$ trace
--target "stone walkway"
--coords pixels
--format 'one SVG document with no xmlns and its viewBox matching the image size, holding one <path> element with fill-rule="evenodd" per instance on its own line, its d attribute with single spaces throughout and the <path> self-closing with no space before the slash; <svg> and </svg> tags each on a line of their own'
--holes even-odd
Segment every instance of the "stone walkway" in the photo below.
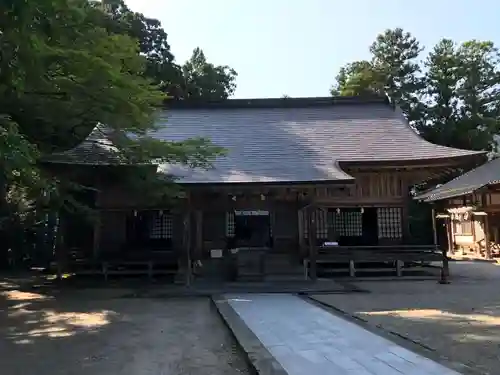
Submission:
<svg viewBox="0 0 500 375">
<path fill-rule="evenodd" d="M 224 295 L 228 303 L 267 349 L 290 375 L 402 375 L 459 375 L 458 373 L 422 356 L 412 352 L 353 323 L 336 316 L 293 295 L 279 294 L 240 294 L 236 295 Z"/>
</svg>

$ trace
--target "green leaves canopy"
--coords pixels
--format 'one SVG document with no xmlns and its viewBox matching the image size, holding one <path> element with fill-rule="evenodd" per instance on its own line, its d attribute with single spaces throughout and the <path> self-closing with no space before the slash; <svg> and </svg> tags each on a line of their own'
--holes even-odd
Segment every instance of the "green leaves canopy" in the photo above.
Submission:
<svg viewBox="0 0 500 375">
<path fill-rule="evenodd" d="M 384 94 L 400 106 L 410 122 L 423 137 L 432 142 L 443 145 L 467 149 L 497 151 L 496 136 L 500 130 L 500 63 L 498 50 L 492 42 L 472 40 L 458 45 L 449 39 L 443 39 L 432 49 L 423 63 L 418 61 L 423 50 L 416 38 L 400 29 L 386 31 L 378 36 L 370 48 L 372 60 L 351 62 L 341 69 L 331 90 L 332 95 L 363 95 L 371 93 Z"/>
<path fill-rule="evenodd" d="M 139 41 L 140 52 L 146 59 L 145 75 L 153 81 L 164 92 L 169 96 L 177 99 L 182 98 L 191 98 L 211 100 L 221 100 L 226 99 L 234 93 L 236 87 L 235 82 L 237 75 L 236 70 L 224 65 L 215 65 L 208 62 L 203 51 L 199 48 L 195 48 L 191 57 L 182 66 L 175 63 L 175 59 L 167 39 L 167 34 L 158 20 L 146 17 L 142 14 L 131 11 L 122 0 L 105 0 L 95 5 L 102 10 L 103 21 L 108 31 L 127 35 Z"/>
<path fill-rule="evenodd" d="M 0 217 L 7 212 L 7 200 L 11 191 L 26 191 L 25 196 L 37 197 L 52 183 L 38 167 L 37 161 L 42 157 L 72 148 L 83 140 L 99 124 L 103 124 L 117 136 L 113 138 L 123 160 L 135 163 L 177 162 L 198 167 L 207 167 L 223 151 L 202 138 L 179 143 L 154 140 L 146 135 L 155 128 L 153 121 L 157 109 L 167 97 L 169 84 L 184 84 L 182 68 L 175 66 L 166 38 L 166 34 L 157 20 L 148 19 L 140 14 L 131 12 L 121 1 L 89 2 L 85 0 L 42 0 L 38 1 L 18 0 L 0 3 L 0 42 L 2 46 L 0 58 Z M 210 94 L 210 99 L 228 97 L 234 90 L 234 72 L 228 68 L 220 69 L 199 58 L 204 54 L 198 49 L 196 64 L 190 71 L 190 85 L 207 84 L 209 89 L 198 89 L 199 95 Z M 211 74 L 215 72 L 214 80 L 224 82 L 224 73 L 233 74 L 222 86 L 228 90 L 216 88 L 212 81 L 203 80 L 203 74 Z"/>
</svg>

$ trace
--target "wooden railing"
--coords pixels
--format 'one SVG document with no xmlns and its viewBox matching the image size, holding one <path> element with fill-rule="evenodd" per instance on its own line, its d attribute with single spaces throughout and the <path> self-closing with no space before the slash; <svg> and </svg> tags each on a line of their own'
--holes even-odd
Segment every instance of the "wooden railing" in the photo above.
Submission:
<svg viewBox="0 0 500 375">
<path fill-rule="evenodd" d="M 311 261 L 315 258 L 316 263 L 320 265 L 326 265 L 336 263 L 349 263 L 349 276 L 355 276 L 356 270 L 356 263 L 391 263 L 395 265 L 397 275 L 401 277 L 405 263 L 419 263 L 445 260 L 443 253 L 434 245 L 392 245 L 388 246 L 320 246 L 316 247 L 316 257 L 307 256 L 304 261 L 304 271 L 307 278 Z M 383 270 L 380 268 L 373 268 L 372 270 Z"/>
<path fill-rule="evenodd" d="M 174 251 L 150 251 L 143 253 L 137 252 L 125 253 L 121 252 L 100 254 L 99 258 L 82 257 L 77 254 L 71 254 L 66 264 L 66 271 L 79 275 L 102 275 L 106 281 L 109 275 L 147 275 L 150 279 L 157 275 L 174 274 L 177 270 L 177 253 Z"/>
</svg>

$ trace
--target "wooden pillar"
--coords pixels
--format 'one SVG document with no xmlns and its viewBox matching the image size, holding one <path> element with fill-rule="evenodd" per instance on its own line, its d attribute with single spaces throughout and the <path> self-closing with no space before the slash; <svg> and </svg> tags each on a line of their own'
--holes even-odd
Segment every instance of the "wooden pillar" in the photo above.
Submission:
<svg viewBox="0 0 500 375">
<path fill-rule="evenodd" d="M 309 215 L 308 214 L 309 221 L 309 248 L 310 270 L 310 277 L 314 282 L 317 278 L 317 253 L 316 234 L 317 218 L 316 209 L 316 205 L 312 205 L 308 207 Z"/>
<path fill-rule="evenodd" d="M 447 234 L 449 241 L 448 245 L 448 249 L 449 253 L 453 253 L 455 252 L 454 241 L 454 237 L 453 220 L 452 215 L 454 215 L 450 213 L 450 217 L 448 221 L 447 219 Z"/>
<path fill-rule="evenodd" d="M 447 247 L 448 251 L 450 251 L 452 247 L 452 242 L 450 226 L 451 226 L 451 218 L 449 218 L 445 220 L 446 233 L 447 239 L 447 243 L 448 241 Z"/>
<path fill-rule="evenodd" d="M 492 259 L 491 247 L 490 240 L 491 236 L 490 229 L 489 215 L 487 212 L 485 216 L 484 214 L 484 228 L 485 250 L 485 254 L 487 259 Z M 481 204 L 483 211 L 488 205 L 488 196 L 486 193 L 482 193 L 481 196 Z"/>
<path fill-rule="evenodd" d="M 309 217 L 307 209 L 301 208 L 299 211 L 299 223 L 301 223 L 300 250 L 304 268 L 304 272 L 305 280 L 309 280 L 310 276 L 309 267 L 310 269 L 310 247 L 308 241 L 310 240 L 309 235 L 310 230 L 309 223 Z M 306 231 L 307 233 L 307 240 L 305 236 Z"/>
<path fill-rule="evenodd" d="M 443 284 L 447 284 L 449 283 L 448 279 L 449 275 L 449 266 L 448 253 L 449 249 L 451 249 L 453 245 L 452 228 L 452 219 L 450 214 L 450 218 L 446 221 L 450 224 L 447 227 L 448 237 L 450 242 L 448 247 L 442 247 L 442 253 L 443 259 L 442 264 L 441 277 L 439 281 L 439 283 Z"/>
<path fill-rule="evenodd" d="M 94 223 L 93 245 L 93 258 L 98 258 L 100 252 L 101 230 L 102 225 L 101 220 L 102 211 L 100 209 L 96 214 L 97 216 Z"/>
<path fill-rule="evenodd" d="M 409 218 L 410 216 L 410 207 L 411 199 L 409 191 L 409 183 L 407 179 L 403 179 L 402 184 L 403 202 L 401 220 L 402 229 L 403 243 L 411 243 L 410 222 Z"/>
<path fill-rule="evenodd" d="M 488 214 L 484 216 L 484 230 L 485 242 L 485 246 L 486 258 L 488 259 L 492 259 L 492 256 L 490 242 L 490 233 L 489 220 L 489 216 Z"/>
<path fill-rule="evenodd" d="M 57 221 L 55 241 L 54 248 L 55 256 L 57 267 L 57 279 L 62 280 L 63 275 L 65 267 L 65 260 L 66 256 L 65 241 L 64 237 L 65 235 L 65 225 L 63 218 L 63 214 L 59 213 L 57 217 Z"/>
<path fill-rule="evenodd" d="M 432 218 L 433 237 L 433 244 L 437 249 L 438 243 L 437 231 L 436 218 L 436 212 L 435 208 L 432 208 L 431 212 Z"/>
<path fill-rule="evenodd" d="M 305 255 L 303 251 L 305 246 L 304 235 L 304 229 L 305 217 L 304 212 L 302 209 L 298 209 L 297 213 L 298 217 L 298 236 L 299 254 L 302 258 Z"/>
<path fill-rule="evenodd" d="M 187 286 L 191 286 L 192 273 L 191 250 L 191 204 L 189 194 L 186 198 L 186 203 L 184 207 L 183 214 L 183 230 L 184 234 L 183 239 L 183 254 L 185 270 L 185 283 Z"/>
<path fill-rule="evenodd" d="M 196 239 L 195 243 L 196 243 L 195 247 L 196 255 L 196 260 L 201 260 L 203 257 L 203 212 L 200 210 L 196 210 L 195 213 L 195 221 Z"/>
<path fill-rule="evenodd" d="M 476 220 L 475 216 L 471 213 L 470 212 L 471 229 L 474 247 L 474 249 L 478 256 L 479 254 L 480 256 L 481 250 L 480 246 L 477 241 L 475 226 L 476 228 Z"/>
</svg>

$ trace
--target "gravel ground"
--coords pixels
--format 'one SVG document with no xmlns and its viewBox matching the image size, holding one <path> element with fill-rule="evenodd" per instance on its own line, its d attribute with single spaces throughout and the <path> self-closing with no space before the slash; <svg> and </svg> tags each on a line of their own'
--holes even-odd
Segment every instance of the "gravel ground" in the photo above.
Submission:
<svg viewBox="0 0 500 375">
<path fill-rule="evenodd" d="M 450 360 L 463 363 L 473 368 L 481 374 L 499 374 L 500 356 L 500 266 L 488 263 L 458 262 L 451 264 L 452 279 L 450 285 L 441 285 L 433 281 L 385 281 L 355 282 L 356 286 L 369 290 L 371 294 L 354 294 L 318 295 L 313 297 L 319 300 L 385 329 L 407 337 L 436 351 L 440 355 Z"/>
<path fill-rule="evenodd" d="M 86 375 L 228 375 L 249 373 L 246 363 L 236 347 L 234 342 L 208 299 L 201 298 L 179 299 L 113 298 L 109 291 L 102 297 L 99 290 L 54 297 L 31 292 L 22 292 L 5 283 L 0 284 L 0 349 L 1 357 L 0 374 L 5 375 L 57 374 Z"/>
</svg>

